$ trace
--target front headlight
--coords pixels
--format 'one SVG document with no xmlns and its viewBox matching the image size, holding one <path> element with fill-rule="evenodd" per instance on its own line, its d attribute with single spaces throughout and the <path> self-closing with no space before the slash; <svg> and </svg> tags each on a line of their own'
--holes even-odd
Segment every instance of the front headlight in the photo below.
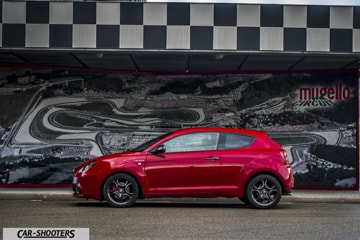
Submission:
<svg viewBox="0 0 360 240">
<path fill-rule="evenodd" d="M 96 161 L 91 161 L 79 170 L 79 173 L 83 173 L 91 167 Z"/>
</svg>

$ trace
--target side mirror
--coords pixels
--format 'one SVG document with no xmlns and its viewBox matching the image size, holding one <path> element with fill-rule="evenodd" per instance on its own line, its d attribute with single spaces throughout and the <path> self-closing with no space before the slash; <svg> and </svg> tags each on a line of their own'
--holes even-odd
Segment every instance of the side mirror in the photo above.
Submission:
<svg viewBox="0 0 360 240">
<path fill-rule="evenodd" d="M 156 148 L 151 151 L 151 153 L 156 154 L 161 154 L 166 152 L 166 148 L 165 145 L 162 144 L 156 147 Z"/>
</svg>

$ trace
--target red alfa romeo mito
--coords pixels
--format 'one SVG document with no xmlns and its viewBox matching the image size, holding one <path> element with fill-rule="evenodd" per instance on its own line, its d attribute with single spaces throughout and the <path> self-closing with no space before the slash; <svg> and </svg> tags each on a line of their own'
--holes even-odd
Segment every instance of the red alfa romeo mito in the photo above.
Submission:
<svg viewBox="0 0 360 240">
<path fill-rule="evenodd" d="M 229 128 L 189 128 L 174 131 L 151 140 L 130 151 L 108 155 L 86 161 L 74 169 L 73 188 L 74 192 L 73 196 L 79 198 L 90 198 L 100 200 L 106 200 L 108 204 L 114 207 L 128 207 L 134 204 L 137 199 L 161 197 L 237 197 L 244 202 L 263 209 L 275 207 L 279 202 L 282 195 L 291 193 L 294 182 L 292 169 L 287 160 L 286 152 L 282 147 L 267 136 L 264 131 L 245 130 Z"/>
</svg>

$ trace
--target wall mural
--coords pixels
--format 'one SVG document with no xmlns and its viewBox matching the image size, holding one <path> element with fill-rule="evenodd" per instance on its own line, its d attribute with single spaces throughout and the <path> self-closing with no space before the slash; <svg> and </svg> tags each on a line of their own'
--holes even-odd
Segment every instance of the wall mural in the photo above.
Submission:
<svg viewBox="0 0 360 240">
<path fill-rule="evenodd" d="M 174 129 L 198 126 L 218 126 L 266 130 L 269 136 L 286 148 L 295 173 L 295 188 L 358 189 L 358 150 L 357 131 L 358 81 L 356 72 L 270 73 L 260 74 L 214 75 L 131 75 L 26 69 L 1 69 L 0 92 L 0 185 L 5 186 L 31 186 L 35 184 L 57 186 L 61 184 L 72 184 L 72 169 L 81 162 L 91 158 L 107 154 L 129 150 L 147 140 Z"/>
</svg>

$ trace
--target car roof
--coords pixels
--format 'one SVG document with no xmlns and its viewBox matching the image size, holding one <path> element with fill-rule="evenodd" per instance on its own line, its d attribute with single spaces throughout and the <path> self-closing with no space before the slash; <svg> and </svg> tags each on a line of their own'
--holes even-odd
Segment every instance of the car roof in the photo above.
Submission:
<svg viewBox="0 0 360 240">
<path fill-rule="evenodd" d="M 192 128 L 188 128 L 180 129 L 173 131 L 174 134 L 184 134 L 188 133 L 205 132 L 225 132 L 229 133 L 242 134 L 254 136 L 262 136 L 266 135 L 266 132 L 264 131 L 257 130 L 241 129 L 235 128 L 215 127 L 196 127 Z"/>
</svg>

